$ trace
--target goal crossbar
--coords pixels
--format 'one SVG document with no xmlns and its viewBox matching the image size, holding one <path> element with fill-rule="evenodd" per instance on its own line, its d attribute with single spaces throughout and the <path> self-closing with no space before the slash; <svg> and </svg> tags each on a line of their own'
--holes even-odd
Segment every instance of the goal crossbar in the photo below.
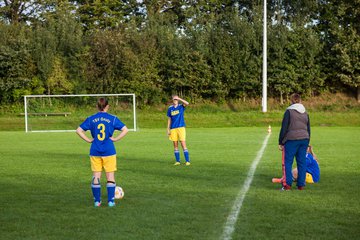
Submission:
<svg viewBox="0 0 360 240">
<path fill-rule="evenodd" d="M 59 95 L 25 95 L 24 98 L 24 106 L 25 126 L 25 132 L 29 132 L 28 122 L 28 118 L 27 99 L 30 98 L 36 98 L 63 97 L 101 97 L 122 96 L 132 96 L 133 104 L 133 128 L 128 130 L 131 131 L 137 131 L 136 112 L 136 97 L 134 93 L 131 93 L 127 94 L 79 94 Z M 75 130 L 33 130 L 30 132 L 74 132 L 77 130 L 73 129 Z"/>
</svg>

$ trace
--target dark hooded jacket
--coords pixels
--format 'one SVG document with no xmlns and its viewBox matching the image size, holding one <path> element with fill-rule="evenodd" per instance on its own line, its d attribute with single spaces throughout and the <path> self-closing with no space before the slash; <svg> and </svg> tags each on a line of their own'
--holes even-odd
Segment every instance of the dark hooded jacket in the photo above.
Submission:
<svg viewBox="0 0 360 240">
<path fill-rule="evenodd" d="M 281 130 L 279 136 L 279 145 L 284 145 L 287 140 L 299 140 L 310 139 L 310 120 L 305 108 L 302 104 L 297 103 L 290 106 L 286 110 L 283 118 Z"/>
</svg>

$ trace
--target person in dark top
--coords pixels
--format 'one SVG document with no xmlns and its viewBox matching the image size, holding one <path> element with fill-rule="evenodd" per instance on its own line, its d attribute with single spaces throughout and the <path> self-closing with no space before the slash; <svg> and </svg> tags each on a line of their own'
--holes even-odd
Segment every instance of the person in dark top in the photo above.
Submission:
<svg viewBox="0 0 360 240">
<path fill-rule="evenodd" d="M 301 95 L 294 93 L 290 99 L 292 104 L 285 111 L 279 136 L 279 150 L 284 151 L 285 165 L 285 174 L 286 182 L 283 182 L 282 190 L 290 190 L 293 180 L 292 171 L 292 167 L 295 156 L 296 158 L 298 173 L 297 186 L 299 190 L 303 190 L 305 185 L 306 171 L 306 153 L 310 140 L 310 120 L 305 108 L 301 103 Z"/>
</svg>

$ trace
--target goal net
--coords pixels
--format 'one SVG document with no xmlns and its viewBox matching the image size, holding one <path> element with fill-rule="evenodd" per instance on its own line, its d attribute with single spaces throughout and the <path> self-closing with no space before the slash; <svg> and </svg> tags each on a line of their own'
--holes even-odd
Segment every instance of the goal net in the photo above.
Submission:
<svg viewBox="0 0 360 240">
<path fill-rule="evenodd" d="M 80 124 L 89 116 L 98 112 L 96 105 L 99 97 L 104 97 L 108 99 L 110 108 L 108 113 L 115 115 L 132 131 L 136 131 L 137 127 L 136 122 L 136 103 L 135 94 L 82 94 L 78 95 L 28 95 L 24 96 L 24 100 L 25 132 L 60 132 L 75 131 Z"/>
</svg>

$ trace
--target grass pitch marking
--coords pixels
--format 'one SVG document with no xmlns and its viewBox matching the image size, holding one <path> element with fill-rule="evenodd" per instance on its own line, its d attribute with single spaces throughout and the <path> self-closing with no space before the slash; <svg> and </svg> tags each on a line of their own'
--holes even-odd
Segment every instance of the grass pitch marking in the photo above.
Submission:
<svg viewBox="0 0 360 240">
<path fill-rule="evenodd" d="M 245 196 L 250 187 L 257 166 L 261 159 L 268 142 L 270 135 L 269 133 L 265 138 L 262 145 L 261 149 L 258 152 L 256 157 L 253 161 L 246 178 L 244 183 L 235 200 L 230 213 L 227 219 L 221 239 L 228 240 L 232 239 L 232 235 L 235 229 L 235 225 L 237 221 Z"/>
</svg>

